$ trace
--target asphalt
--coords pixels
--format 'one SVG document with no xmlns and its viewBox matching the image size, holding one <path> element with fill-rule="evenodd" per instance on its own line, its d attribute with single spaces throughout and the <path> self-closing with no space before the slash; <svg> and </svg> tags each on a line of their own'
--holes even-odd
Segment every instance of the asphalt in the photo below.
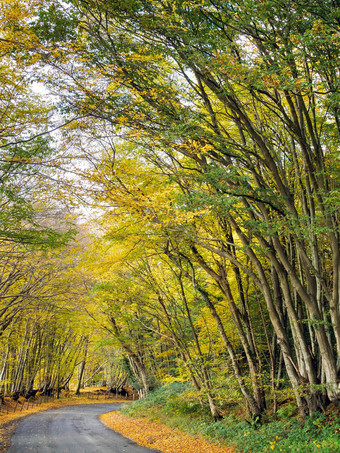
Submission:
<svg viewBox="0 0 340 453">
<path fill-rule="evenodd" d="M 35 414 L 21 421 L 13 434 L 10 447 L 5 453 L 158 453 L 162 453 L 157 450 L 141 447 L 131 440 L 124 437 L 105 426 L 99 419 L 100 414 L 120 409 L 121 404 L 100 404 L 71 406 L 48 411 Z"/>
</svg>

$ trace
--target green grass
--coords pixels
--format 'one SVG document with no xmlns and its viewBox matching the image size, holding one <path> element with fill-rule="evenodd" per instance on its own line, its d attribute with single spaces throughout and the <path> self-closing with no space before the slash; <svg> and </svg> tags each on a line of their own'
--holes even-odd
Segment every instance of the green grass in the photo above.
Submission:
<svg viewBox="0 0 340 453">
<path fill-rule="evenodd" d="M 245 419 L 237 417 L 233 414 L 227 415 L 220 421 L 214 423 L 210 418 L 208 408 L 200 405 L 194 397 L 190 385 L 179 383 L 175 383 L 163 387 L 154 391 L 146 398 L 128 405 L 122 410 L 127 415 L 133 417 L 144 416 L 152 420 L 156 420 L 173 427 L 195 434 L 201 434 L 214 442 L 229 445 L 233 445 L 241 452 L 248 453 L 288 452 L 311 453 L 315 452 L 330 453 L 340 453 L 340 417 L 336 411 L 330 411 L 324 414 L 317 413 L 303 421 L 294 415 L 294 409 L 293 405 L 286 406 L 279 411 L 277 417 L 257 427 L 252 426 Z"/>
</svg>

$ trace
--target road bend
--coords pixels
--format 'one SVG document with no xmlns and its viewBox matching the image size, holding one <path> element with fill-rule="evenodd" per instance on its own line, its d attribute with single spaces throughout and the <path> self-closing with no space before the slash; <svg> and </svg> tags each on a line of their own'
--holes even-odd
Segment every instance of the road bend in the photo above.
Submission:
<svg viewBox="0 0 340 453">
<path fill-rule="evenodd" d="M 101 414 L 119 409 L 121 405 L 113 403 L 109 404 L 75 405 L 39 413 L 28 417 L 21 421 L 13 434 L 10 448 L 5 452 L 10 453 L 158 453 L 162 453 L 157 450 L 141 447 L 131 440 L 124 437 L 107 427 L 98 419 Z"/>
</svg>

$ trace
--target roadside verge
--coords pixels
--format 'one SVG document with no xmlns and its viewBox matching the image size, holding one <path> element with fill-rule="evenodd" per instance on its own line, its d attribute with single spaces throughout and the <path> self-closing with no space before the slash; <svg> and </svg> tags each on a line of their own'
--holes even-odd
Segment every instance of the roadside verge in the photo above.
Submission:
<svg viewBox="0 0 340 453">
<path fill-rule="evenodd" d="M 221 446 L 208 442 L 201 436 L 193 436 L 187 433 L 166 426 L 158 422 L 150 421 L 144 418 L 130 418 L 122 414 L 118 410 L 101 415 L 100 418 L 102 422 L 115 431 L 133 440 L 142 446 L 159 450 L 165 453 L 186 453 L 190 452 L 201 453 L 236 453 L 236 450 L 232 447 Z"/>
</svg>

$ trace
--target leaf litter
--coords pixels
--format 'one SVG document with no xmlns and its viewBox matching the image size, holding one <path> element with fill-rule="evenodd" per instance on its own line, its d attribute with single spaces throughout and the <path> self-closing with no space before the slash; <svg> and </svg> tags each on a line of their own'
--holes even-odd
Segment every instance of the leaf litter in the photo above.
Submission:
<svg viewBox="0 0 340 453">
<path fill-rule="evenodd" d="M 144 418 L 130 418 L 122 414 L 118 410 L 101 415 L 100 418 L 107 426 L 136 442 L 142 446 L 158 450 L 164 453 L 186 453 L 190 452 L 199 453 L 236 453 L 236 449 L 232 447 L 220 446 L 209 442 L 202 436 L 194 436 L 174 428 L 167 427 L 167 426 L 158 422 L 150 421 Z"/>
</svg>

